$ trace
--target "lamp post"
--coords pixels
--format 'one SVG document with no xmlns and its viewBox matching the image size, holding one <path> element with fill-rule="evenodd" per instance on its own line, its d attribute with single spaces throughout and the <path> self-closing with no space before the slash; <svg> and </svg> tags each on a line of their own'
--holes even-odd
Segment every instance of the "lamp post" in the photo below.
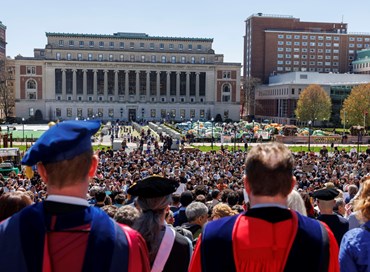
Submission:
<svg viewBox="0 0 370 272">
<path fill-rule="evenodd" d="M 211 129 L 211 147 L 213 151 L 214 134 L 213 133 L 214 119 L 212 116 L 211 121 L 211 126 L 212 124 Z"/>
<path fill-rule="evenodd" d="M 200 126 L 200 122 L 198 119 L 197 124 L 197 132 L 198 140 L 200 137 L 199 130 Z"/>
<path fill-rule="evenodd" d="M 310 119 L 308 122 L 309 129 L 308 132 L 308 151 L 312 151 L 310 149 L 310 142 L 311 138 L 310 140 L 310 134 L 312 122 Z"/>
<path fill-rule="evenodd" d="M 234 128 L 233 126 L 234 130 L 234 152 L 236 152 L 236 135 L 237 127 L 234 123 Z"/>
<path fill-rule="evenodd" d="M 357 158 L 359 157 L 360 147 L 360 142 L 361 132 L 361 128 L 359 124 L 357 127 L 357 137 L 358 135 L 357 144 Z"/>
<path fill-rule="evenodd" d="M 22 118 L 22 122 L 23 132 L 22 144 L 23 144 L 25 139 L 24 134 L 24 126 L 25 118 Z"/>
</svg>

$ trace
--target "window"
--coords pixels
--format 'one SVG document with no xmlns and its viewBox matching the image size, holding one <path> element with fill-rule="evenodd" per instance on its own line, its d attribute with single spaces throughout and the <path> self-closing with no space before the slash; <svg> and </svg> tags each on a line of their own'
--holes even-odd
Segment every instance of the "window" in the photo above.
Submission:
<svg viewBox="0 0 370 272">
<path fill-rule="evenodd" d="M 282 41 L 278 41 L 278 45 L 284 45 L 284 42 Z"/>
<path fill-rule="evenodd" d="M 113 54 L 109 54 L 109 61 L 113 61 Z"/>
<path fill-rule="evenodd" d="M 308 38 L 308 36 L 306 35 L 302 35 L 302 39 L 305 40 L 309 39 Z"/>
<path fill-rule="evenodd" d="M 55 112 L 56 117 L 61 117 L 61 108 L 57 108 L 56 107 Z"/>
<path fill-rule="evenodd" d="M 322 47 L 324 44 L 321 42 L 320 41 L 317 45 L 320 47 Z"/>
<path fill-rule="evenodd" d="M 82 59 L 82 54 L 80 53 L 77 54 L 77 58 L 80 62 Z"/>
<path fill-rule="evenodd" d="M 326 40 L 332 40 L 332 37 L 330 36 L 326 36 Z"/>
<path fill-rule="evenodd" d="M 64 46 L 64 40 L 59 40 L 59 46 L 62 47 Z"/>
<path fill-rule="evenodd" d="M 294 39 L 300 39 L 300 35 L 294 35 Z"/>
<path fill-rule="evenodd" d="M 121 49 L 125 48 L 124 47 L 124 42 L 120 42 L 119 44 Z"/>
<path fill-rule="evenodd" d="M 198 44 L 197 46 L 197 50 L 202 50 L 202 45 Z"/>
<path fill-rule="evenodd" d="M 357 44 L 357 48 L 362 48 L 362 44 Z"/>
<path fill-rule="evenodd" d="M 166 56 L 162 56 L 161 59 L 162 63 L 166 63 Z"/>
<path fill-rule="evenodd" d="M 333 43 L 334 48 L 335 47 L 339 47 L 339 43 Z"/>
<path fill-rule="evenodd" d="M 286 53 L 287 52 L 291 52 L 292 51 L 291 48 L 285 48 Z"/>
<path fill-rule="evenodd" d="M 124 61 L 124 55 L 122 53 L 120 56 L 120 61 Z"/>
<path fill-rule="evenodd" d="M 284 37 L 284 35 L 280 34 L 278 36 L 279 39 L 283 39 Z"/>
<path fill-rule="evenodd" d="M 69 46 L 73 47 L 74 45 L 74 41 L 73 40 L 69 40 Z"/>
<path fill-rule="evenodd" d="M 223 79 L 230 79 L 231 77 L 231 72 L 229 71 L 224 71 L 223 74 Z"/>
<path fill-rule="evenodd" d="M 309 44 L 306 42 L 302 42 L 302 46 L 307 46 Z"/>
<path fill-rule="evenodd" d="M 284 55 L 282 54 L 278 54 L 277 57 L 279 58 L 283 58 Z"/>
<path fill-rule="evenodd" d="M 151 62 L 154 63 L 156 62 L 156 57 L 157 56 L 153 55 L 151 57 Z"/>
<path fill-rule="evenodd" d="M 295 47 L 296 46 L 299 46 L 300 44 L 300 42 L 296 42 L 298 41 L 294 42 Z"/>
<path fill-rule="evenodd" d="M 331 62 L 325 62 L 325 66 L 331 66 Z"/>
<path fill-rule="evenodd" d="M 145 46 L 144 43 L 140 43 L 140 48 L 143 49 L 144 49 Z"/>
<path fill-rule="evenodd" d="M 130 48 L 133 49 L 134 49 L 134 42 L 130 42 Z"/>
<path fill-rule="evenodd" d="M 88 53 L 88 61 L 92 61 L 93 57 L 92 53 Z"/>
<path fill-rule="evenodd" d="M 282 47 L 278 47 L 278 52 L 280 52 L 284 51 Z"/>
<path fill-rule="evenodd" d="M 164 50 L 164 44 L 162 43 L 160 43 L 160 49 L 163 50 Z"/>
<path fill-rule="evenodd" d="M 222 102 L 230 102 L 231 98 L 231 85 L 229 84 L 224 84 L 222 88 Z"/>
<path fill-rule="evenodd" d="M 195 62 L 195 57 L 193 55 L 191 58 L 191 63 L 194 64 Z"/>
<path fill-rule="evenodd" d="M 130 61 L 133 62 L 135 61 L 135 55 L 130 55 Z"/>
<path fill-rule="evenodd" d="M 71 60 L 71 53 L 67 53 L 67 60 Z"/>
<path fill-rule="evenodd" d="M 318 40 L 323 40 L 325 38 L 322 36 L 318 36 L 318 38 L 317 36 Z"/>
<path fill-rule="evenodd" d="M 350 36 L 349 41 L 355 41 L 355 38 L 353 37 L 351 37 Z"/>
<path fill-rule="evenodd" d="M 291 58 L 291 55 L 289 54 L 287 54 L 286 53 L 285 58 Z"/>
<path fill-rule="evenodd" d="M 173 44 L 169 44 L 169 49 L 172 50 L 174 49 L 174 45 Z"/>
<path fill-rule="evenodd" d="M 302 51 L 303 53 L 308 52 L 307 48 L 302 48 Z"/>
<path fill-rule="evenodd" d="M 27 75 L 35 75 L 36 73 L 36 67 L 34 66 L 28 66 L 26 67 Z"/>
<path fill-rule="evenodd" d="M 317 52 L 319 53 L 323 53 L 323 49 L 318 49 Z"/>
<path fill-rule="evenodd" d="M 326 48 L 325 53 L 331 53 L 331 49 L 327 49 Z"/>
<path fill-rule="evenodd" d="M 109 46 L 110 48 L 114 48 L 114 42 L 109 42 Z"/>
<path fill-rule="evenodd" d="M 142 55 L 141 58 L 141 62 L 145 62 L 145 55 Z"/>
<path fill-rule="evenodd" d="M 334 38 L 334 41 L 339 41 L 339 37 L 338 36 L 334 36 L 333 40 Z"/>
<path fill-rule="evenodd" d="M 104 42 L 102 41 L 99 42 L 99 47 L 104 47 Z"/>
<path fill-rule="evenodd" d="M 319 59 L 323 59 L 323 56 L 322 55 L 318 55 L 317 58 Z"/>
<path fill-rule="evenodd" d="M 79 45 L 80 47 L 84 47 L 84 41 L 79 41 Z"/>
<path fill-rule="evenodd" d="M 331 47 L 332 44 L 330 43 L 326 43 L 325 46 L 327 47 Z"/>
<path fill-rule="evenodd" d="M 36 81 L 32 79 L 31 79 L 27 81 L 27 87 L 28 91 L 30 89 L 35 90 L 36 88 Z"/>
<path fill-rule="evenodd" d="M 315 40 L 316 38 L 316 36 L 310 36 L 310 40 Z"/>
<path fill-rule="evenodd" d="M 171 62 L 174 63 L 176 63 L 176 56 L 172 56 L 171 58 Z"/>
<path fill-rule="evenodd" d="M 280 61 L 277 61 L 278 66 L 279 65 L 283 65 L 284 62 L 282 60 L 278 60 Z"/>
<path fill-rule="evenodd" d="M 68 108 L 67 107 L 66 112 L 67 117 L 72 117 L 72 108 Z"/>
<path fill-rule="evenodd" d="M 178 47 L 179 50 L 183 50 L 183 44 L 179 44 Z"/>
<path fill-rule="evenodd" d="M 186 58 L 187 57 L 183 56 L 181 58 L 181 63 L 186 63 Z"/>
<path fill-rule="evenodd" d="M 300 48 L 294 48 L 294 50 L 292 51 L 296 52 L 300 52 Z"/>
<path fill-rule="evenodd" d="M 192 44 L 188 44 L 188 50 L 192 50 Z"/>
<path fill-rule="evenodd" d="M 89 47 L 94 47 L 94 41 L 89 41 Z"/>
<path fill-rule="evenodd" d="M 56 53 L 56 59 L 59 60 L 61 59 L 61 53 Z"/>
<path fill-rule="evenodd" d="M 291 39 L 292 37 L 292 35 L 286 35 L 286 39 Z"/>
<path fill-rule="evenodd" d="M 315 46 L 317 44 L 314 42 L 310 42 L 310 46 Z"/>
<path fill-rule="evenodd" d="M 205 57 L 201 57 L 200 59 L 200 63 L 203 64 L 205 64 Z"/>
<path fill-rule="evenodd" d="M 151 118 L 156 118 L 156 109 L 152 109 L 151 108 L 150 113 Z"/>
<path fill-rule="evenodd" d="M 154 50 L 154 43 L 150 43 L 150 49 L 153 50 Z"/>
<path fill-rule="evenodd" d="M 286 41 L 286 45 L 291 45 L 293 43 L 290 41 Z"/>
<path fill-rule="evenodd" d="M 103 54 L 98 54 L 98 61 L 102 61 L 103 59 Z"/>
</svg>

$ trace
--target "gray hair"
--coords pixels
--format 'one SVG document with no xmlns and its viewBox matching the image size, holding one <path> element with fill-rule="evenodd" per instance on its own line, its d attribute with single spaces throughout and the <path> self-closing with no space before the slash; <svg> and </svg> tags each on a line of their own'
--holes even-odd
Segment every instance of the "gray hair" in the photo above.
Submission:
<svg viewBox="0 0 370 272">
<path fill-rule="evenodd" d="M 126 205 L 125 206 L 121 206 L 116 212 L 114 219 L 119 223 L 125 224 L 131 227 L 132 227 L 135 222 L 139 217 L 140 216 L 140 212 L 134 206 Z"/>
<path fill-rule="evenodd" d="M 305 216 L 307 216 L 307 212 L 306 209 L 305 204 L 301 196 L 296 190 L 292 190 L 292 192 L 288 195 L 287 200 L 287 204 L 288 208 L 289 208 L 296 211 Z"/>
<path fill-rule="evenodd" d="M 204 203 L 200 202 L 193 202 L 186 207 L 185 213 L 187 218 L 189 222 L 191 222 L 195 220 L 199 217 L 203 215 L 208 214 L 208 209 L 206 205 Z"/>
<path fill-rule="evenodd" d="M 160 244 L 161 238 L 160 234 L 163 224 L 165 209 L 168 207 L 172 200 L 171 195 L 169 195 L 162 197 L 148 198 L 138 197 L 137 202 L 142 209 L 142 213 L 138 219 L 134 222 L 133 228 L 137 230 L 142 236 L 146 242 L 148 249 L 150 262 L 153 262 L 155 258 Z"/>
</svg>

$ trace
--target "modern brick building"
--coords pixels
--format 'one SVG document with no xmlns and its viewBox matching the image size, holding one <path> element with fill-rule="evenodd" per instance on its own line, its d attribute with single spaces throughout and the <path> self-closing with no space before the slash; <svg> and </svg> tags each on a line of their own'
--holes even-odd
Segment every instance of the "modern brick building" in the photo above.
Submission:
<svg viewBox="0 0 370 272">
<path fill-rule="evenodd" d="M 6 26 L 2 24 L 1 20 L 0 23 L 0 60 L 2 60 L 6 58 Z"/>
<path fill-rule="evenodd" d="M 287 72 L 302 71 L 326 73 L 343 73 L 352 72 L 352 62 L 356 57 L 356 51 L 370 47 L 370 34 L 358 33 L 347 33 L 347 24 L 342 22 L 327 23 L 319 22 L 302 22 L 299 18 L 295 18 L 291 16 L 269 15 L 260 13 L 251 15 L 245 22 L 246 26 L 244 40 L 244 58 L 243 75 L 247 77 L 256 77 L 261 79 L 263 83 L 267 83 L 270 75 L 286 73 Z"/>
<path fill-rule="evenodd" d="M 109 35 L 62 33 L 46 33 L 47 41 L 45 48 L 34 50 L 34 58 L 16 57 L 15 61 L 16 83 L 16 116 L 26 118 L 33 117 L 46 120 L 85 118 L 99 118 L 105 120 L 160 120 L 167 119 L 179 121 L 193 119 L 202 119 L 209 120 L 219 114 L 224 118 L 240 120 L 240 63 L 224 63 L 222 54 L 216 54 L 212 48 L 213 39 L 201 38 L 156 37 L 141 33 L 116 33 Z"/>
</svg>

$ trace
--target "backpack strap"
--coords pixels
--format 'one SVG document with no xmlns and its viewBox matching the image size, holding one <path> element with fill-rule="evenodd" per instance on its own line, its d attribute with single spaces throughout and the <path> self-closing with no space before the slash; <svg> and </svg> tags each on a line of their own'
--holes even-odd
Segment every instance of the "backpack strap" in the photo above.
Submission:
<svg viewBox="0 0 370 272">
<path fill-rule="evenodd" d="M 217 220 L 217 222 L 209 222 L 204 229 L 201 240 L 202 245 L 201 248 L 201 254 L 202 272 L 219 272 L 225 271 L 232 272 L 236 271 L 234 260 L 234 255 L 232 242 L 232 238 L 234 226 L 236 222 L 240 215 L 235 216 L 222 218 Z M 223 260 L 221 262 L 217 260 Z"/>
</svg>

